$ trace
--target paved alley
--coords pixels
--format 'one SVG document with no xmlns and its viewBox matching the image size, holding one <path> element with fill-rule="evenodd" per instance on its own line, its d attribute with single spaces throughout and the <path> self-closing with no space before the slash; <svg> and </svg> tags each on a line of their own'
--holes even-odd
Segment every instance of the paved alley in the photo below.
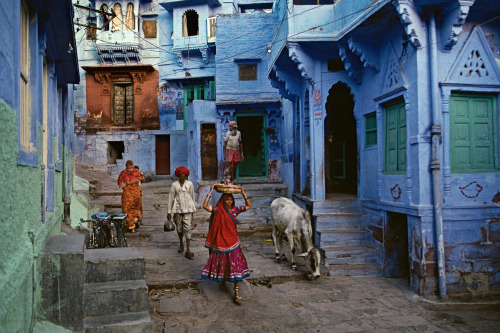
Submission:
<svg viewBox="0 0 500 333">
<path fill-rule="evenodd" d="M 200 209 L 194 216 L 198 225 L 194 232 L 191 251 L 196 255 L 191 261 L 177 252 L 179 243 L 176 232 L 163 232 L 163 224 L 166 218 L 166 205 L 171 179 L 160 179 L 143 184 L 144 222 L 135 234 L 128 234 L 129 246 L 137 246 L 145 259 L 147 284 L 149 288 L 149 308 L 154 333 L 167 332 L 413 332 L 500 332 L 500 303 L 460 303 L 431 301 L 423 299 L 412 292 L 405 280 L 376 277 L 360 278 L 345 276 L 329 276 L 325 273 L 317 281 L 308 281 L 304 276 L 304 267 L 299 257 L 297 271 L 292 271 L 289 262 L 276 263 L 269 228 L 240 221 L 241 243 L 251 271 L 251 277 L 241 284 L 242 305 L 238 306 L 232 300 L 232 284 L 228 284 L 229 292 L 220 291 L 217 282 L 201 280 L 201 270 L 208 257 L 208 252 L 203 246 L 208 227 L 208 213 Z M 115 209 L 120 195 L 113 179 L 107 179 L 106 175 L 95 176 L 94 172 L 86 173 L 86 177 L 97 177 L 97 190 L 109 209 Z"/>
</svg>

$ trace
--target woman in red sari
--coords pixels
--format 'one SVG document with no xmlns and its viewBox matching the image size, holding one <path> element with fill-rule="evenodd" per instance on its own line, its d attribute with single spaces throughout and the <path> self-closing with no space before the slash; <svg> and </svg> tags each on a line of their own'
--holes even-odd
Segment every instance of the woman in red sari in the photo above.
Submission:
<svg viewBox="0 0 500 333">
<path fill-rule="evenodd" d="M 203 206 L 207 211 L 212 212 L 209 229 L 205 245 L 209 250 L 209 258 L 202 272 L 202 278 L 214 280 L 221 282 L 220 289 L 227 292 L 227 287 L 224 281 L 228 280 L 234 283 L 234 300 L 237 304 L 241 304 L 242 299 L 239 293 L 239 287 L 238 283 L 250 275 L 246 259 L 240 247 L 240 241 L 237 232 L 236 220 L 235 219 L 237 215 L 251 208 L 251 204 L 243 189 L 242 194 L 245 200 L 245 206 L 235 206 L 234 198 L 232 194 L 223 194 L 215 207 L 209 206 L 208 203 L 214 189 L 213 185 L 205 200 Z"/>
<path fill-rule="evenodd" d="M 140 220 L 142 220 L 142 214 L 141 209 L 142 204 L 140 182 L 145 180 L 140 171 L 134 168 L 134 164 L 130 159 L 126 163 L 126 169 L 122 170 L 118 178 L 118 185 L 123 189 L 122 200 L 122 212 L 127 214 L 127 226 L 130 232 L 135 232 L 136 223 Z"/>
</svg>

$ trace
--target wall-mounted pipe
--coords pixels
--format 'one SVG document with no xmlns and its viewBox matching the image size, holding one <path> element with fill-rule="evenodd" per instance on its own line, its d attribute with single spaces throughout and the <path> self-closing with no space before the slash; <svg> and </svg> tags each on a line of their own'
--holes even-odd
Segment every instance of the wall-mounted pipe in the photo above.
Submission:
<svg viewBox="0 0 500 333">
<path fill-rule="evenodd" d="M 437 63 L 437 38 L 435 16 L 432 10 L 429 15 L 428 33 L 429 35 L 429 56 L 430 84 L 432 119 L 432 159 L 430 163 L 430 167 L 432 174 L 433 187 L 434 227 L 435 231 L 438 267 L 438 277 L 440 298 L 446 299 L 446 286 L 445 263 L 444 248 L 443 229 L 442 202 L 440 178 L 440 161 L 439 157 L 441 133 L 441 115 L 438 98 Z"/>
</svg>

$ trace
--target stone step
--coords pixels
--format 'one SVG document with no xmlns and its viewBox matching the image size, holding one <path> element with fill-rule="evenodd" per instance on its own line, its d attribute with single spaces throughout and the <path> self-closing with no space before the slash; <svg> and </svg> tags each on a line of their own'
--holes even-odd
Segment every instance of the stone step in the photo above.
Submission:
<svg viewBox="0 0 500 333">
<path fill-rule="evenodd" d="M 362 264 L 351 264 L 331 265 L 327 265 L 328 270 L 331 276 L 342 276 L 365 277 L 378 277 L 383 276 L 383 271 L 381 265 L 373 263 L 366 263 Z"/>
<path fill-rule="evenodd" d="M 96 283 L 113 281 L 134 280 L 143 279 L 145 274 L 144 259 L 140 251 L 134 247 L 122 247 L 120 248 L 86 249 L 84 253 L 84 259 L 86 266 L 85 278 L 86 283 Z"/>
<path fill-rule="evenodd" d="M 84 328 L 86 333 L 152 333 L 152 323 L 148 311 L 143 312 L 126 313 L 115 315 L 93 317 L 88 317 L 84 319 Z"/>
<path fill-rule="evenodd" d="M 320 247 L 331 246 L 363 246 L 370 243 L 371 234 L 368 230 L 360 229 L 340 229 L 336 230 L 320 230 L 316 232 L 318 236 L 319 245 Z"/>
<path fill-rule="evenodd" d="M 334 246 L 327 246 L 320 248 L 323 254 L 325 265 L 344 264 L 376 263 L 377 263 L 378 256 L 376 251 L 374 248 L 366 246 L 352 246 L 348 247 Z"/>
<path fill-rule="evenodd" d="M 316 230 L 341 229 L 362 229 L 367 227 L 366 214 L 362 213 L 319 213 L 314 216 L 316 221 Z"/>
<path fill-rule="evenodd" d="M 358 213 L 362 211 L 361 202 L 355 197 L 347 196 L 345 197 L 341 197 L 337 199 L 333 200 L 327 200 L 314 202 L 313 209 L 313 216 L 321 213 L 336 213 L 334 212 L 342 213 Z"/>
<path fill-rule="evenodd" d="M 127 280 L 125 281 L 114 281 L 110 282 L 85 284 L 83 290 L 83 300 L 84 316 L 87 317 L 114 315 L 139 311 L 148 311 L 148 289 L 145 280 Z"/>
</svg>

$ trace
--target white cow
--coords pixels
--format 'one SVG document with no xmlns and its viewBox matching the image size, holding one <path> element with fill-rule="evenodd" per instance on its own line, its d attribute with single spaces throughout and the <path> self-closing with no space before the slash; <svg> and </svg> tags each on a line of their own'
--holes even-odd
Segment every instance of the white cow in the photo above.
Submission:
<svg viewBox="0 0 500 333">
<path fill-rule="evenodd" d="M 314 280 L 320 276 L 320 272 L 319 268 L 321 259 L 319 250 L 313 246 L 312 237 L 312 231 L 310 214 L 306 210 L 301 208 L 291 200 L 287 198 L 281 197 L 274 200 L 271 204 L 272 226 L 272 236 L 275 247 L 276 260 L 279 262 L 281 261 L 280 253 L 284 255 L 282 248 L 282 243 L 284 236 L 286 236 L 292 253 L 292 269 L 296 271 L 296 266 L 294 260 L 294 255 L 297 249 L 301 254 L 297 255 L 305 258 L 308 278 Z"/>
</svg>

